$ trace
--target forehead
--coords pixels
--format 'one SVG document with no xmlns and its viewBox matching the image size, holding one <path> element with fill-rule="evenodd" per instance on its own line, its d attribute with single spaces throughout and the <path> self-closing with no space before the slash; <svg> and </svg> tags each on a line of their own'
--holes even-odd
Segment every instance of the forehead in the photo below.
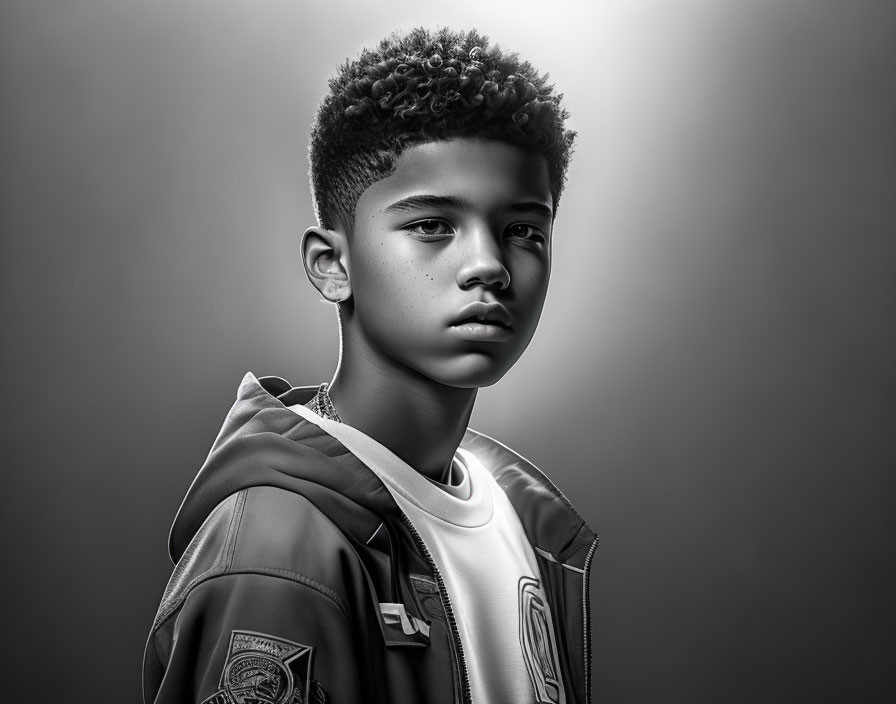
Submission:
<svg viewBox="0 0 896 704">
<path fill-rule="evenodd" d="M 394 172 L 389 176 L 376 182 L 363 192 L 357 204 L 356 214 L 361 210 L 377 212 L 402 199 L 416 195 L 449 196 L 469 204 L 477 210 L 503 209 L 520 202 L 542 203 L 552 209 L 549 168 L 546 159 L 541 155 L 504 142 L 475 138 L 458 138 L 423 143 L 410 146 L 398 158 Z"/>
</svg>

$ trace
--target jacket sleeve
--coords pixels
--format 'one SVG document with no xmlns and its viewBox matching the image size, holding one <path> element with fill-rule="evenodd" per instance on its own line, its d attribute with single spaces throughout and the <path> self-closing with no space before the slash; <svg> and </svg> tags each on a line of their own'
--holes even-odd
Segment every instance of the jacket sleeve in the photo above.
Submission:
<svg viewBox="0 0 896 704">
<path fill-rule="evenodd" d="M 144 661 L 144 704 L 233 704 L 237 702 L 276 702 L 280 704 L 324 703 L 345 704 L 362 701 L 363 683 L 378 676 L 367 655 L 368 639 L 379 635 L 360 562 L 342 532 L 303 496 L 272 487 L 259 485 L 226 497 L 208 516 L 175 566 L 148 640 Z"/>
<path fill-rule="evenodd" d="M 296 704 L 305 702 L 343 704 L 362 701 L 358 659 L 350 616 L 337 595 L 323 585 L 286 570 L 271 570 L 264 572 L 224 573 L 201 582 L 190 590 L 180 609 L 154 630 L 147 645 L 144 673 L 144 699 L 146 704 L 229 704 L 236 701 L 286 702 Z"/>
</svg>

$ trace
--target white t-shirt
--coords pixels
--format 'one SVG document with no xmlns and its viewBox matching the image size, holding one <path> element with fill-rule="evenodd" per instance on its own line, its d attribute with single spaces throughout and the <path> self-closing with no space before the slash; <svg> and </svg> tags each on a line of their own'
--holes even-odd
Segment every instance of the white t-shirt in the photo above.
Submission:
<svg viewBox="0 0 896 704">
<path fill-rule="evenodd" d="M 469 484 L 469 491 L 449 491 L 426 478 L 377 441 L 351 426 L 322 418 L 300 404 L 289 408 L 335 437 L 378 475 L 421 537 L 441 575 L 455 616 L 469 678 L 472 700 L 476 704 L 566 703 L 559 669 L 555 635 L 535 556 L 511 503 L 487 470 L 471 452 L 458 447 L 454 466 L 463 473 L 459 485 Z"/>
</svg>

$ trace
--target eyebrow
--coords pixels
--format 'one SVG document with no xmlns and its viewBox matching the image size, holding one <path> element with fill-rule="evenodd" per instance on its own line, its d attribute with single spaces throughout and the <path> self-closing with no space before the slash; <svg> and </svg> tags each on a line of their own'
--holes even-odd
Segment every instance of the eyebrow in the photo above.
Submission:
<svg viewBox="0 0 896 704">
<path fill-rule="evenodd" d="M 527 212 L 536 212 L 549 218 L 553 217 L 554 213 L 553 209 L 545 203 L 533 201 L 514 203 L 507 207 L 507 211 L 516 213 Z"/>
<path fill-rule="evenodd" d="M 435 208 L 467 209 L 471 209 L 472 205 L 466 200 L 451 196 L 421 195 L 415 195 L 400 200 L 392 204 L 385 208 L 385 212 L 390 213 L 397 213 L 410 211 L 418 209 Z"/>
<path fill-rule="evenodd" d="M 470 202 L 464 199 L 452 196 L 422 195 L 415 195 L 400 200 L 386 207 L 383 212 L 390 213 L 398 213 L 430 208 L 439 208 L 463 210 L 469 210 L 474 207 Z M 545 203 L 534 201 L 512 203 L 504 209 L 508 212 L 518 213 L 529 212 L 536 212 L 547 217 L 553 217 L 553 209 Z"/>
</svg>

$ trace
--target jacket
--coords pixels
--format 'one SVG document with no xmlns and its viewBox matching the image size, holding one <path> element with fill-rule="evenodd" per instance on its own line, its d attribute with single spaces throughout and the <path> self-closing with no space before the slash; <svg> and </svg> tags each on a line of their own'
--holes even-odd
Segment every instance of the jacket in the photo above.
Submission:
<svg viewBox="0 0 896 704">
<path fill-rule="evenodd" d="M 248 372 L 209 454 L 184 499 L 170 532 L 169 551 L 175 567 L 165 590 L 146 645 L 142 674 L 145 704 L 299 704 L 303 702 L 470 704 L 470 694 L 464 657 L 451 604 L 440 575 L 421 539 L 378 477 L 336 439 L 285 407 L 311 400 L 317 387 L 293 387 L 280 377 L 256 377 Z M 491 438 L 468 429 L 460 445 L 475 454 L 506 493 L 536 554 L 553 624 L 560 672 L 540 670 L 539 700 L 557 701 L 552 681 L 561 680 L 567 704 L 590 703 L 590 644 L 589 573 L 598 539 L 559 490 L 531 463 Z M 527 627 L 538 628 L 537 617 Z"/>
</svg>

